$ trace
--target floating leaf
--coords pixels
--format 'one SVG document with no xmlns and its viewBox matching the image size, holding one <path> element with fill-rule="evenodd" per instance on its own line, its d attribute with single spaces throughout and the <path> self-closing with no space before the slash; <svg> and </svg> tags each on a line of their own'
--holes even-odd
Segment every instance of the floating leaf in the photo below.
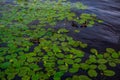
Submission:
<svg viewBox="0 0 120 80">
<path fill-rule="evenodd" d="M 98 59 L 98 61 L 96 61 L 100 64 L 104 64 L 107 63 L 107 60 L 103 59 Z"/>
<path fill-rule="evenodd" d="M 74 61 L 71 59 L 64 59 L 65 63 L 70 64 L 74 64 Z"/>
<path fill-rule="evenodd" d="M 62 65 L 60 64 L 64 64 L 64 61 L 63 60 L 59 60 L 58 59 L 57 64 Z"/>
<path fill-rule="evenodd" d="M 114 76 L 115 74 L 115 72 L 111 70 L 106 70 L 104 71 L 103 71 L 105 76 Z"/>
<path fill-rule="evenodd" d="M 62 65 L 61 64 L 58 68 L 62 71 L 67 71 L 68 70 L 68 66 Z"/>
<path fill-rule="evenodd" d="M 74 30 L 74 32 L 79 33 L 81 31 L 77 30 Z"/>
<path fill-rule="evenodd" d="M 24 75 L 22 78 L 22 80 L 30 80 L 30 76 Z"/>
<path fill-rule="evenodd" d="M 119 58 L 119 57 L 118 53 L 112 53 L 112 57 L 115 58 Z"/>
<path fill-rule="evenodd" d="M 97 67 L 97 65 L 90 65 L 90 67 L 88 68 L 92 69 L 96 69 Z"/>
<path fill-rule="evenodd" d="M 65 55 L 61 53 L 58 53 L 55 55 L 59 58 L 64 58 Z"/>
<path fill-rule="evenodd" d="M 58 33 L 65 33 L 70 31 L 64 28 L 62 28 L 58 30 Z"/>
<path fill-rule="evenodd" d="M 54 74 L 54 78 L 52 79 L 57 80 L 61 80 L 61 76 L 65 73 L 63 72 L 57 72 Z"/>
<path fill-rule="evenodd" d="M 102 64 L 100 64 L 99 66 L 98 64 L 98 69 L 101 70 L 106 70 L 107 69 L 106 65 Z"/>
<path fill-rule="evenodd" d="M 81 63 L 80 66 L 80 68 L 84 69 L 82 70 L 87 70 L 89 67 L 89 65 L 84 63 Z"/>
<path fill-rule="evenodd" d="M 98 53 L 99 52 L 95 49 L 91 49 L 90 51 L 94 54 L 97 55 Z"/>
<path fill-rule="evenodd" d="M 76 76 L 76 75 L 72 77 L 72 80 L 91 80 L 88 76 L 84 75 Z"/>
<path fill-rule="evenodd" d="M 2 66 L 0 66 L 3 70 L 4 69 L 8 68 L 11 64 L 10 62 L 5 62 L 1 64 L 0 65 Z"/>
<path fill-rule="evenodd" d="M 92 70 L 88 70 L 88 75 L 91 77 L 97 77 L 97 72 L 96 71 L 91 69 Z"/>
<path fill-rule="evenodd" d="M 106 58 L 110 57 L 110 54 L 109 53 L 105 53 L 103 54 L 104 58 Z"/>
<path fill-rule="evenodd" d="M 106 50 L 108 53 L 112 53 L 116 51 L 115 50 L 111 48 L 106 48 Z"/>
<path fill-rule="evenodd" d="M 109 65 L 112 67 L 116 67 L 116 63 L 112 62 L 109 62 Z"/>
<path fill-rule="evenodd" d="M 82 62 L 81 61 L 81 59 L 79 58 L 77 58 L 73 61 L 76 63 Z"/>
<path fill-rule="evenodd" d="M 103 59 L 103 55 L 101 54 L 99 54 L 98 53 L 97 58 L 102 59 Z"/>
<path fill-rule="evenodd" d="M 76 68 L 70 68 L 69 71 L 71 73 L 75 73 L 80 69 Z"/>
</svg>

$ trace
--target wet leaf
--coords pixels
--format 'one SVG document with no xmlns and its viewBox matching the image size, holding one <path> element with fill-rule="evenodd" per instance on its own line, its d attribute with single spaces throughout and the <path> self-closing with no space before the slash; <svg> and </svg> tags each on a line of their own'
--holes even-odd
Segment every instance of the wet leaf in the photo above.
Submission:
<svg viewBox="0 0 120 80">
<path fill-rule="evenodd" d="M 106 70 L 104 71 L 103 71 L 105 76 L 114 76 L 115 74 L 115 72 L 111 70 Z"/>
<path fill-rule="evenodd" d="M 91 77 L 97 77 L 97 74 L 96 70 L 91 70 L 93 69 L 89 70 L 88 71 L 88 75 Z"/>
</svg>

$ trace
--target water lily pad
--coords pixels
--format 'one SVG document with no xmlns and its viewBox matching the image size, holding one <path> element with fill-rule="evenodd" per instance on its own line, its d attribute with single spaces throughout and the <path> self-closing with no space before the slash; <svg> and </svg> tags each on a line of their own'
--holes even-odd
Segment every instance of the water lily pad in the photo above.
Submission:
<svg viewBox="0 0 120 80">
<path fill-rule="evenodd" d="M 91 77 L 97 77 L 97 73 L 96 70 L 92 69 L 90 70 L 88 70 L 88 75 Z"/>
<path fill-rule="evenodd" d="M 109 66 L 114 67 L 116 67 L 116 63 L 112 62 L 109 62 Z"/>
<path fill-rule="evenodd" d="M 107 66 L 103 64 L 99 64 L 101 65 L 98 65 L 98 69 L 101 70 L 106 70 L 107 68 Z"/>
<path fill-rule="evenodd" d="M 62 65 L 60 64 L 64 64 L 64 61 L 63 60 L 59 60 L 58 59 L 57 64 Z"/>
<path fill-rule="evenodd" d="M 81 61 L 81 59 L 79 58 L 77 58 L 73 61 L 76 63 L 82 62 Z"/>
<path fill-rule="evenodd" d="M 94 54 L 97 55 L 98 53 L 99 52 L 95 49 L 91 49 L 90 51 Z"/>
<path fill-rule="evenodd" d="M 105 53 L 103 54 L 104 58 L 106 58 L 110 57 L 110 54 L 109 53 Z"/>
<path fill-rule="evenodd" d="M 8 68 L 11 64 L 10 62 L 5 62 L 1 64 L 0 68 L 4 69 Z"/>
<path fill-rule="evenodd" d="M 96 69 L 97 67 L 97 65 L 92 65 L 94 64 L 90 65 L 90 67 L 88 68 L 92 69 Z"/>
<path fill-rule="evenodd" d="M 69 71 L 71 73 L 75 73 L 80 69 L 76 68 L 70 68 Z"/>
<path fill-rule="evenodd" d="M 58 66 L 58 68 L 62 71 L 67 71 L 68 70 L 68 66 L 62 65 Z"/>
<path fill-rule="evenodd" d="M 22 77 L 22 80 L 30 80 L 30 76 L 26 75 Z"/>
<path fill-rule="evenodd" d="M 103 55 L 101 54 L 99 54 L 98 53 L 97 58 L 102 59 L 103 59 Z"/>
<path fill-rule="evenodd" d="M 115 74 L 115 72 L 111 70 L 107 70 L 103 71 L 104 75 L 107 76 L 114 76 Z"/>
<path fill-rule="evenodd" d="M 107 61 L 106 59 L 98 59 L 98 61 L 96 61 L 100 64 L 104 64 L 108 62 Z"/>
<path fill-rule="evenodd" d="M 81 43 L 80 46 L 82 48 L 86 48 L 88 45 L 84 43 Z"/>
<path fill-rule="evenodd" d="M 112 53 L 116 51 L 115 50 L 111 48 L 106 48 L 106 50 L 108 53 Z"/>
<path fill-rule="evenodd" d="M 70 64 L 74 64 L 74 61 L 71 59 L 64 59 L 65 63 Z"/>
<path fill-rule="evenodd" d="M 56 80 L 61 80 L 61 76 L 65 73 L 63 72 L 56 72 L 53 79 Z"/>
<path fill-rule="evenodd" d="M 72 80 L 91 80 L 88 76 L 84 75 L 76 76 L 76 75 L 72 77 Z"/>
<path fill-rule="evenodd" d="M 57 53 L 56 56 L 59 58 L 64 58 L 65 56 L 65 55 L 61 53 Z"/>
<path fill-rule="evenodd" d="M 96 63 L 97 62 L 96 57 L 97 56 L 91 55 L 89 57 L 89 61 L 92 63 Z"/>
<path fill-rule="evenodd" d="M 119 58 L 119 57 L 118 53 L 112 53 L 112 57 L 115 58 Z"/>
<path fill-rule="evenodd" d="M 84 69 L 82 70 L 87 70 L 89 67 L 89 65 L 84 63 L 81 63 L 80 66 L 80 68 Z"/>
</svg>

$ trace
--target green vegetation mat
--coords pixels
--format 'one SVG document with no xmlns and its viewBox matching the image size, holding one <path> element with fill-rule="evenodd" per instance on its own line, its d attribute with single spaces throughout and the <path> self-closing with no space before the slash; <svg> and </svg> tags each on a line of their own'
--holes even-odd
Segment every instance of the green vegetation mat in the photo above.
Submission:
<svg viewBox="0 0 120 80">
<path fill-rule="evenodd" d="M 74 8 L 82 10 L 88 8 L 79 2 L 71 4 L 70 2 L 66 2 L 65 0 L 53 1 L 49 1 L 49 0 L 37 2 L 37 0 L 33 0 L 33 2 L 23 2 L 19 1 L 18 5 L 7 5 L 3 7 L 0 8 L 0 13 L 2 17 L 0 19 L 0 79 L 3 80 L 12 80 L 16 78 L 17 77 L 22 80 L 50 80 L 48 79 L 57 80 L 61 80 L 63 76 L 67 73 L 69 73 L 73 75 L 64 79 L 69 80 L 91 80 L 99 75 L 104 76 L 114 76 L 115 72 L 112 70 L 108 69 L 108 65 L 110 67 L 116 67 L 118 63 L 119 65 L 120 63 L 120 52 L 116 52 L 114 49 L 108 48 L 107 48 L 105 53 L 100 53 L 95 49 L 91 49 L 88 58 L 85 57 L 86 52 L 82 51 L 83 48 L 87 48 L 87 44 L 75 40 L 71 37 L 66 34 L 69 33 L 69 30 L 64 28 L 55 29 L 51 27 L 56 25 L 58 21 L 74 21 L 78 23 L 78 24 L 82 24 L 86 21 L 88 22 L 88 26 L 92 26 L 95 22 L 100 22 L 102 21 L 96 19 L 94 14 L 90 14 L 84 13 L 79 15 L 81 16 L 76 16 L 76 14 L 70 11 L 73 7 Z M 80 75 L 76 74 L 77 73 L 82 70 L 86 72 L 86 75 L 81 73 Z M 32 24 L 33 20 L 38 22 L 36 24 Z M 78 32 L 80 31 L 75 31 Z"/>
</svg>

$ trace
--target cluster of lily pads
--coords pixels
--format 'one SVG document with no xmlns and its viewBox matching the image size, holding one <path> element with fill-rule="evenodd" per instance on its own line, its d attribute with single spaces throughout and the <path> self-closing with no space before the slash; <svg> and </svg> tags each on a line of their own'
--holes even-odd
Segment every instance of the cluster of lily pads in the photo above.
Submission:
<svg viewBox="0 0 120 80">
<path fill-rule="evenodd" d="M 66 34 L 69 33 L 69 30 L 64 28 L 56 29 L 47 26 L 51 26 L 54 25 L 58 22 L 56 21 L 67 20 L 73 20 L 78 18 L 76 16 L 75 18 L 75 13 L 71 13 L 70 10 L 70 4 L 63 1 L 61 2 L 62 1 L 55 2 L 57 1 L 50 2 L 47 0 L 45 2 L 41 1 L 41 3 L 35 2 L 38 0 L 34 0 L 34 2 L 28 3 L 21 4 L 21 6 L 15 5 L 16 7 L 13 8 L 13 5 L 9 5 L 10 10 L 6 6 L 6 10 L 2 10 L 5 8 L 0 8 L 3 12 L 0 24 L 0 79 L 3 80 L 12 80 L 18 78 L 22 80 L 50 80 L 48 79 L 57 80 L 62 80 L 60 79 L 69 80 L 91 80 L 95 78 L 100 75 L 103 76 L 114 76 L 115 72 L 107 68 L 110 66 L 111 67 L 116 67 L 118 63 L 119 65 L 120 63 L 120 52 L 116 52 L 114 49 L 108 48 L 107 48 L 105 53 L 101 54 L 95 49 L 90 49 L 91 53 L 86 58 L 86 53 L 81 49 L 87 48 L 87 44 L 75 40 L 71 37 Z M 27 25 L 33 21 L 34 20 L 39 20 L 40 22 L 39 24 L 33 25 Z M 68 73 L 73 75 L 72 76 L 65 78 L 63 76 Z M 78 74 L 81 70 L 86 72 L 86 74 Z M 91 19 L 88 14 L 87 16 L 91 21 Z M 87 18 L 82 17 L 84 21 Z M 79 8 L 77 3 L 76 7 Z M 33 3 L 32 7 L 30 5 Z M 68 15 L 69 17 L 71 19 L 68 19 Z M 9 11 L 9 13 L 5 13 L 8 12 Z M 84 15 L 83 13 L 82 16 Z"/>
<path fill-rule="evenodd" d="M 38 26 L 33 26 L 31 27 L 35 29 L 33 30 L 32 30 L 27 27 L 9 26 L 11 27 L 6 28 L 2 27 L 0 30 L 0 46 L 0 79 L 5 80 L 9 80 L 13 79 L 17 76 L 23 80 L 31 80 L 29 79 L 36 80 L 47 80 L 51 78 L 55 80 L 61 80 L 61 78 L 65 73 L 69 73 L 73 74 L 72 78 L 68 78 L 65 80 L 74 80 L 78 78 L 79 80 L 79 78 L 83 80 L 92 80 L 90 79 L 99 76 L 97 75 L 106 76 L 114 76 L 115 72 L 107 68 L 107 64 L 112 67 L 116 67 L 117 64 L 120 64 L 120 52 L 116 52 L 116 51 L 110 48 L 107 48 L 105 53 L 103 54 L 98 53 L 96 49 L 91 49 L 91 54 L 90 52 L 89 58 L 85 59 L 85 54 L 82 50 L 82 48 L 86 48 L 88 44 L 85 44 L 79 41 L 75 41 L 73 38 L 66 35 L 66 34 L 70 31 L 64 28 L 63 28 L 56 30 L 55 30 L 51 28 L 44 29 L 46 28 Z M 81 70 L 86 70 L 88 75 L 75 75 L 74 77 L 74 74 L 78 72 Z M 31 51 L 29 50 L 32 49 Z"/>
<path fill-rule="evenodd" d="M 9 5 L 7 10 L 4 10 L 4 7 L 3 10 L 4 14 L 1 16 L 5 16 L 1 19 L 2 23 L 3 24 L 7 24 L 5 25 L 9 24 L 9 25 L 14 23 L 10 23 L 12 22 L 21 23 L 24 24 L 28 24 L 33 21 L 35 20 L 39 20 L 39 24 L 42 26 L 46 26 L 46 24 L 48 25 L 55 26 L 57 22 L 61 21 L 65 22 L 69 21 L 73 21 L 77 22 L 80 25 L 84 24 L 85 22 L 87 26 L 91 26 L 95 24 L 95 22 L 101 22 L 101 20 L 99 20 L 95 17 L 97 16 L 93 14 L 84 13 L 80 14 L 79 15 L 74 12 L 71 11 L 72 9 L 85 10 L 87 7 L 81 3 L 80 2 L 74 3 L 69 2 L 65 0 L 57 0 L 59 1 L 52 0 L 54 1 L 48 0 L 39 0 L 41 1 L 37 0 L 33 0 L 28 2 L 28 1 L 22 2 L 25 0 L 21 1 L 23 0 L 18 0 L 18 2 L 16 2 L 16 5 Z"/>
</svg>

